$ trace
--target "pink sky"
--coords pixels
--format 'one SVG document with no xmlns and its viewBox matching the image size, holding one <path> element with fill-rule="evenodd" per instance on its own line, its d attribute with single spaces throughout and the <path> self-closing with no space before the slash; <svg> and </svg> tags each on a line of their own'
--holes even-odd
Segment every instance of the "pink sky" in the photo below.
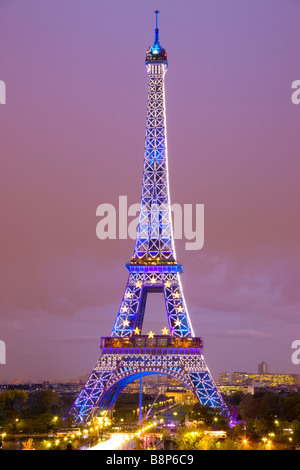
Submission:
<svg viewBox="0 0 300 470">
<path fill-rule="evenodd" d="M 0 79 L 6 82 L 8 103 L 0 105 L 1 251 L 0 278 L 0 339 L 6 341 L 7 365 L 0 365 L 0 380 L 43 380 L 68 379 L 88 374 L 98 360 L 100 336 L 110 335 L 127 279 L 126 265 L 133 252 L 133 240 L 99 240 L 96 236 L 96 207 L 102 203 L 117 204 L 120 195 L 127 195 L 129 204 L 139 203 L 142 177 L 147 90 L 147 78 L 144 63 L 146 49 L 153 42 L 154 10 L 160 9 L 160 39 L 168 54 L 169 68 L 166 77 L 166 94 L 171 202 L 205 204 L 205 244 L 201 251 L 185 251 L 185 240 L 176 241 L 177 256 L 184 268 L 182 283 L 195 334 L 204 338 L 206 361 L 216 379 L 219 372 L 256 371 L 258 362 L 266 361 L 271 372 L 300 373 L 300 367 L 291 363 L 291 342 L 300 338 L 299 315 L 299 139 L 300 107 L 291 103 L 291 83 L 300 77 L 299 65 L 300 49 L 299 33 L 300 5 L 297 0 L 197 1 L 161 0 L 157 2 L 121 1 L 26 0 L 0 1 Z M 161 298 L 152 298 L 146 308 L 145 330 L 157 332 L 168 323 L 163 318 Z"/>
</svg>

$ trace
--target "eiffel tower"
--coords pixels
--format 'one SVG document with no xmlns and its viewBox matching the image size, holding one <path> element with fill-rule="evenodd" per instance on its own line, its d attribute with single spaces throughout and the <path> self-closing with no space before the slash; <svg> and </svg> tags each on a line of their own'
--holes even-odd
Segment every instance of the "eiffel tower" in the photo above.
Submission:
<svg viewBox="0 0 300 470">
<path fill-rule="evenodd" d="M 156 11 L 156 23 L 154 43 L 146 52 L 146 68 L 148 75 L 148 97 L 143 178 L 139 220 L 134 251 L 131 261 L 126 265 L 129 272 L 128 280 L 117 316 L 110 337 L 102 337 L 100 347 L 101 355 L 95 367 L 72 407 L 70 412 L 76 422 L 83 423 L 91 420 L 98 412 L 111 410 L 118 396 L 127 385 L 135 380 L 151 374 L 163 374 L 178 380 L 188 389 L 192 391 L 200 404 L 220 409 L 220 412 L 229 417 L 228 410 L 205 362 L 203 354 L 203 341 L 201 337 L 195 337 L 184 298 L 180 277 L 182 266 L 176 260 L 170 208 L 165 103 L 165 88 L 164 79 L 168 66 L 166 50 L 159 44 L 158 11 Z M 151 292 L 162 292 L 164 297 L 169 327 L 162 330 L 163 334 L 156 336 L 151 331 L 149 335 L 141 335 L 147 296 Z"/>
</svg>

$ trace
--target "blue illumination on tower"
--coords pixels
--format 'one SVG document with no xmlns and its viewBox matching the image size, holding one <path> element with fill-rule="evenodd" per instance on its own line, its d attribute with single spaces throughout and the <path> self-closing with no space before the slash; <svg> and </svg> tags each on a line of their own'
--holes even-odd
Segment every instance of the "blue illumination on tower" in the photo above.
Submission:
<svg viewBox="0 0 300 470">
<path fill-rule="evenodd" d="M 160 52 L 161 48 L 160 44 L 159 43 L 159 37 L 158 20 L 158 15 L 159 11 L 155 11 L 156 17 L 156 23 L 155 34 L 155 38 L 153 46 L 151 48 L 152 53 L 154 54 L 158 54 Z"/>
<path fill-rule="evenodd" d="M 146 66 L 148 77 L 148 95 L 143 180 L 139 219 L 133 256 L 126 266 L 130 272 L 118 313 L 110 337 L 101 338 L 101 355 L 87 382 L 74 403 L 71 413 L 77 422 L 84 423 L 90 420 L 100 410 L 111 410 L 115 401 L 125 386 L 137 379 L 152 374 L 162 374 L 176 379 L 193 392 L 199 403 L 218 409 L 228 417 L 228 411 L 208 369 L 203 356 L 203 340 L 199 337 L 195 337 L 184 298 L 180 277 L 183 266 L 177 262 L 173 237 L 169 190 L 164 78 L 168 67 L 166 50 L 160 46 L 158 24 L 158 11 L 156 11 L 156 23 L 154 44 L 146 52 Z M 162 335 L 151 332 L 145 335 L 142 331 L 147 296 L 159 292 L 164 296 L 168 325 L 162 330 Z"/>
</svg>

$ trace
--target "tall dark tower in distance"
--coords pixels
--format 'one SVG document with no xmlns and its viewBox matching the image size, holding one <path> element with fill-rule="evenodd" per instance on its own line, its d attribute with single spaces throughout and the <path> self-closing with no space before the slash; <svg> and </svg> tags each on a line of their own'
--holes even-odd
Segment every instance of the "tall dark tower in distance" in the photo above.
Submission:
<svg viewBox="0 0 300 470">
<path fill-rule="evenodd" d="M 268 373 L 268 365 L 264 362 L 262 362 L 262 363 L 258 365 L 258 374 L 263 375 L 269 374 Z"/>
</svg>

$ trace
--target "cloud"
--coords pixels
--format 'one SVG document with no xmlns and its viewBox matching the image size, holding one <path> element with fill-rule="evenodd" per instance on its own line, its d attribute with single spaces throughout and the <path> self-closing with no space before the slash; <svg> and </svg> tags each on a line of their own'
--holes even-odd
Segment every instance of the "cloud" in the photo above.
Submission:
<svg viewBox="0 0 300 470">
<path fill-rule="evenodd" d="M 189 283 L 185 282 L 185 277 L 182 278 L 187 302 L 197 314 L 214 315 L 218 314 L 219 318 L 231 316 L 231 320 L 252 322 L 256 321 L 263 322 L 278 320 L 288 323 L 296 322 L 299 314 L 300 300 L 300 294 L 297 281 L 300 277 L 299 265 L 295 256 L 286 255 L 285 257 L 274 252 L 272 257 L 251 257 L 246 260 L 224 254 L 223 256 L 211 256 L 207 253 L 199 254 L 195 261 L 189 264 L 189 272 L 185 271 L 185 276 L 189 276 Z"/>
</svg>

